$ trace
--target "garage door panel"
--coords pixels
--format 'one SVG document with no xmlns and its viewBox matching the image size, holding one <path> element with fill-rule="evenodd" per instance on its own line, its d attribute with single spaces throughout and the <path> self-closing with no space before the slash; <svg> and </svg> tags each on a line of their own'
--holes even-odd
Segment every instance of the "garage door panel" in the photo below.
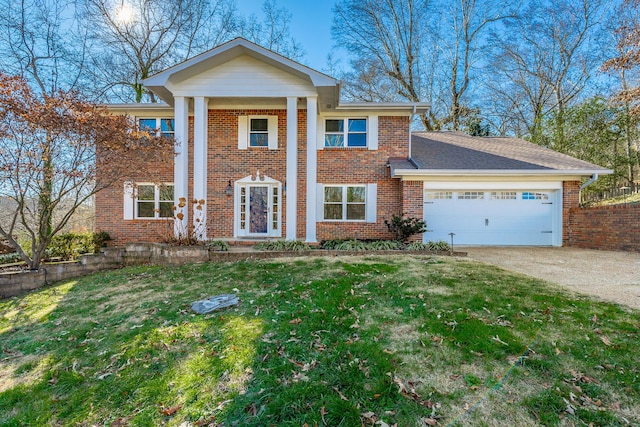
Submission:
<svg viewBox="0 0 640 427">
<path fill-rule="evenodd" d="M 552 203 L 554 192 L 515 191 L 507 190 L 500 192 L 466 192 L 462 191 L 454 192 L 452 199 L 439 199 L 434 197 L 434 190 L 425 191 L 424 215 L 428 231 L 424 236 L 424 240 L 439 240 L 450 241 L 450 233 L 455 233 L 454 244 L 483 245 L 538 245 L 542 246 L 553 245 L 554 238 L 553 229 L 553 219 L 556 206 Z M 479 197 L 474 199 L 464 199 L 459 197 Z M 537 195 L 538 199 L 532 199 Z"/>
</svg>

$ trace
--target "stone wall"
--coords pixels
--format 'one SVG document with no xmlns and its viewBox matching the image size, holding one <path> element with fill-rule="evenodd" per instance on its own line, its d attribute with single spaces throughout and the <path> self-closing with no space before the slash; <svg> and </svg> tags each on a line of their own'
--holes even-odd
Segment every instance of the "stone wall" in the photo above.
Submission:
<svg viewBox="0 0 640 427">
<path fill-rule="evenodd" d="M 640 252 L 640 205 L 617 205 L 569 209 L 567 233 L 568 237 L 567 245 L 571 246 L 590 249 L 614 250 Z"/>
</svg>

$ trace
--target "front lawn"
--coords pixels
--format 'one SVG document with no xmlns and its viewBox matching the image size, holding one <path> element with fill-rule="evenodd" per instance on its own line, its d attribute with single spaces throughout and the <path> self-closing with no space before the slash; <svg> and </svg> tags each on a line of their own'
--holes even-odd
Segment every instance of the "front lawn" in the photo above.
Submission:
<svg viewBox="0 0 640 427">
<path fill-rule="evenodd" d="M 0 302 L 0 425 L 141 426 L 329 426 L 532 425 L 640 425 L 640 314 L 611 304 L 571 296 L 541 282 L 463 259 L 399 255 L 395 256 L 338 257 L 191 265 L 180 267 L 134 267 L 90 276 Z M 237 293 L 241 304 L 210 315 L 194 315 L 188 308 L 193 301 L 224 293 Z"/>
</svg>

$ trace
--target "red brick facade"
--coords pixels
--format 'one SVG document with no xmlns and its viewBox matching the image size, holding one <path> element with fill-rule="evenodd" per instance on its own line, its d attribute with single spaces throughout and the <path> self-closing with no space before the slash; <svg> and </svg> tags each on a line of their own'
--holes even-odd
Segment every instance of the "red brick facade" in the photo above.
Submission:
<svg viewBox="0 0 640 427">
<path fill-rule="evenodd" d="M 233 183 L 248 176 L 255 176 L 258 170 L 261 176 L 267 176 L 289 187 L 294 184 L 286 182 L 286 109 L 276 110 L 210 110 L 208 114 L 207 201 L 207 237 L 211 239 L 234 238 L 235 195 L 229 197 L 225 191 L 229 182 Z M 408 153 L 409 125 L 408 117 L 382 116 L 378 118 L 378 151 L 364 148 L 327 148 L 317 151 L 317 182 L 321 184 L 377 184 L 377 215 L 375 223 L 359 222 L 317 222 L 317 241 L 339 238 L 375 239 L 390 237 L 383 220 L 403 211 L 403 198 L 400 180 L 391 178 L 387 164 L 389 157 L 406 157 Z M 166 220 L 123 220 L 123 182 L 96 194 L 96 229 L 109 232 L 115 245 L 133 241 L 160 241 L 172 232 L 172 224 Z M 238 116 L 261 115 L 278 116 L 278 150 L 270 150 L 265 147 L 251 147 L 246 150 L 238 150 Z M 298 112 L 297 211 L 297 239 L 304 239 L 306 235 L 306 161 L 307 157 L 306 136 L 306 110 L 300 108 Z M 193 196 L 193 117 L 189 117 L 189 194 L 183 196 L 190 200 Z M 158 166 L 161 171 L 160 181 L 173 182 L 173 164 L 169 162 Z M 286 234 L 286 191 L 283 191 L 283 199 L 280 207 L 282 214 L 282 239 Z M 150 178 L 132 172 L 130 179 L 135 182 L 149 182 Z M 143 168 L 131 164 L 131 170 L 136 171 Z"/>
<path fill-rule="evenodd" d="M 585 208 L 575 207 L 568 210 L 568 245 L 582 248 L 606 250 L 616 250 L 640 252 L 640 205 L 616 205 L 612 206 L 605 206 Z"/>
<path fill-rule="evenodd" d="M 563 181 L 562 206 L 562 220 L 563 234 L 562 239 L 563 245 L 569 243 L 569 226 L 570 210 L 579 206 L 580 194 L 580 181 Z"/>
</svg>

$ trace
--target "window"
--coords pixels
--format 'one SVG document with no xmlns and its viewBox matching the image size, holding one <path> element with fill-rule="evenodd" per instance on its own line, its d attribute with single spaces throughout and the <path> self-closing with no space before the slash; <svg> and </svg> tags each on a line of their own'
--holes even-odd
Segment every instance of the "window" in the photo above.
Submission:
<svg viewBox="0 0 640 427">
<path fill-rule="evenodd" d="M 156 185 L 154 184 L 137 184 L 137 196 L 135 200 L 136 214 L 136 218 L 173 218 L 174 193 L 174 188 L 173 184 Z"/>
<path fill-rule="evenodd" d="M 325 122 L 325 147 L 367 147 L 367 119 L 361 118 L 356 119 L 346 118 L 344 119 L 327 119 Z"/>
<path fill-rule="evenodd" d="M 366 217 L 366 186 L 324 186 L 324 220 L 353 221 L 365 221 Z"/>
<path fill-rule="evenodd" d="M 160 136 L 173 138 L 175 133 L 175 120 L 172 118 L 139 118 L 138 121 L 140 130 L 145 130 L 150 132 L 155 133 Z"/>
<path fill-rule="evenodd" d="M 268 118 L 251 118 L 250 122 L 249 145 L 252 147 L 268 147 Z"/>
<path fill-rule="evenodd" d="M 263 147 L 272 150 L 278 150 L 278 116 L 275 115 L 271 116 L 265 115 L 263 116 L 238 116 L 238 149 L 242 150 L 246 150 L 250 148 L 258 148 Z"/>
<path fill-rule="evenodd" d="M 426 194 L 426 198 L 431 200 L 442 199 L 452 199 L 453 192 L 429 192 L 427 193 Z"/>
<path fill-rule="evenodd" d="M 517 199 L 517 193 L 515 192 L 491 192 L 491 197 L 489 197 L 493 200 L 513 200 Z"/>
<path fill-rule="evenodd" d="M 546 193 L 525 192 L 524 192 L 522 194 L 522 199 L 525 200 L 548 200 L 550 196 Z"/>
<path fill-rule="evenodd" d="M 466 191 L 468 192 L 459 192 L 458 195 L 458 199 L 474 200 L 477 199 L 484 199 L 484 192 L 470 191 Z"/>
</svg>

